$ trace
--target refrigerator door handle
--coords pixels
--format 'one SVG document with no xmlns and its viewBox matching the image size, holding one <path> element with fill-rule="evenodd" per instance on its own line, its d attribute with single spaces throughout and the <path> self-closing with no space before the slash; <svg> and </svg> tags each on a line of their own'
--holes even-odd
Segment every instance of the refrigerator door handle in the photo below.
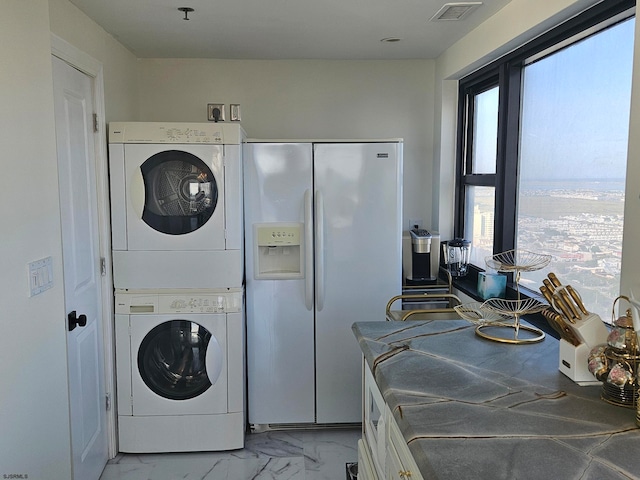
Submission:
<svg viewBox="0 0 640 480">
<path fill-rule="evenodd" d="M 318 190 L 316 193 L 316 201 L 315 205 L 316 209 L 315 227 L 316 255 L 316 275 L 317 295 L 316 308 L 320 312 L 323 308 L 325 294 L 324 271 L 324 208 L 322 191 Z"/>
<path fill-rule="evenodd" d="M 313 275 L 313 217 L 312 196 L 311 191 L 307 189 L 304 196 L 304 252 L 305 284 L 305 305 L 307 310 L 311 311 L 313 307 Z"/>
</svg>

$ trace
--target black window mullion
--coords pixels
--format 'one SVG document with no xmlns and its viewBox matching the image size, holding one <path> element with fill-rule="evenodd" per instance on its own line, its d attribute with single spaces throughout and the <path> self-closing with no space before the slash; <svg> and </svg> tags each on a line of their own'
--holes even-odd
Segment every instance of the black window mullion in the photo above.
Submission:
<svg viewBox="0 0 640 480">
<path fill-rule="evenodd" d="M 459 236 L 464 230 L 465 185 L 465 178 L 468 138 L 467 138 L 469 126 L 472 122 L 469 118 L 469 112 L 470 94 L 467 88 L 461 83 L 459 87 L 459 97 L 461 100 L 458 104 L 457 147 L 455 193 L 454 237 Z"/>
<path fill-rule="evenodd" d="M 492 187 L 495 185 L 497 176 L 494 174 L 473 174 L 469 175 L 465 175 L 463 178 L 463 183 L 468 186 L 485 186 Z"/>
<path fill-rule="evenodd" d="M 474 148 L 474 130 L 475 108 L 475 97 L 476 93 L 472 91 L 469 91 L 466 97 L 467 98 L 466 113 L 466 127 L 464 147 L 464 164 L 463 175 L 468 175 L 472 173 L 473 166 L 472 163 Z"/>
<path fill-rule="evenodd" d="M 516 68 L 504 63 L 500 68 L 500 102 L 498 126 L 498 148 L 496 190 L 496 205 L 494 229 L 494 253 L 515 249 L 515 243 L 517 211 L 517 178 L 518 166 L 521 86 L 521 68 Z"/>
</svg>

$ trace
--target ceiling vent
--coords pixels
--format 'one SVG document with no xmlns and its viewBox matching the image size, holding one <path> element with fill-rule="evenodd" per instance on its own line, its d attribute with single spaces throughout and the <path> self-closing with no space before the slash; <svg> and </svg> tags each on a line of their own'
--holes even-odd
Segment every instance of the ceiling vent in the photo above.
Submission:
<svg viewBox="0 0 640 480">
<path fill-rule="evenodd" d="M 450 3 L 444 4 L 442 8 L 429 20 L 431 21 L 456 21 L 461 20 L 477 8 L 482 5 L 482 2 L 457 2 L 455 3 Z"/>
</svg>

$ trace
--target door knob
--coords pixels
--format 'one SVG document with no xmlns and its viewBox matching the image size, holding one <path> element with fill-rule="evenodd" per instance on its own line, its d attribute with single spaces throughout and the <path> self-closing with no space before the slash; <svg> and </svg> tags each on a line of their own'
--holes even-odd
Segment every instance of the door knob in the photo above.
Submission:
<svg viewBox="0 0 640 480">
<path fill-rule="evenodd" d="M 87 320 L 86 315 L 82 314 L 78 316 L 75 310 L 68 314 L 68 330 L 70 331 L 74 330 L 78 326 L 82 327 L 86 326 Z"/>
</svg>

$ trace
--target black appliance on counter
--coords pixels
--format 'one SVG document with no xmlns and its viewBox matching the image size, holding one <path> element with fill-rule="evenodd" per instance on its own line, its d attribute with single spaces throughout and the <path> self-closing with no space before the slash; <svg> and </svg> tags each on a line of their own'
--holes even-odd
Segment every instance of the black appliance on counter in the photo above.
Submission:
<svg viewBox="0 0 640 480">
<path fill-rule="evenodd" d="M 436 284 L 439 264 L 440 237 L 438 233 L 432 233 L 416 226 L 409 231 L 411 239 L 411 249 L 410 266 L 405 270 L 407 286 Z"/>
</svg>

